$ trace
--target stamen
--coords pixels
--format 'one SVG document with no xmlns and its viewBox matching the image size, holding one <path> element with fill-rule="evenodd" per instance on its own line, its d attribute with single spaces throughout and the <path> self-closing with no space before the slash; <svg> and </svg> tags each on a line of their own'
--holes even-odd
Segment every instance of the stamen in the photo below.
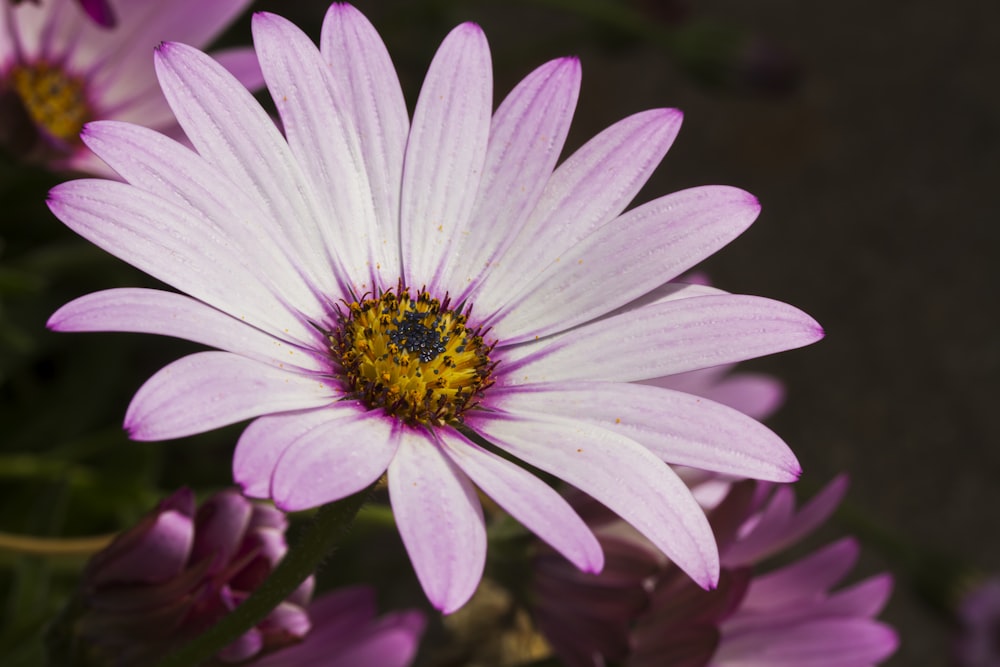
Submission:
<svg viewBox="0 0 1000 667">
<path fill-rule="evenodd" d="M 82 78 L 68 74 L 62 68 L 43 62 L 16 65 L 10 72 L 13 89 L 20 98 L 25 109 L 35 124 L 46 133 L 57 139 L 71 143 L 79 141 L 79 134 L 84 124 L 94 116 L 86 98 L 86 88 Z"/>
<path fill-rule="evenodd" d="M 329 335 L 333 355 L 340 368 L 348 395 L 362 400 L 371 408 L 382 408 L 385 412 L 410 424 L 437 425 L 460 422 L 462 413 L 478 403 L 482 393 L 493 381 L 490 377 L 494 364 L 488 356 L 493 346 L 485 344 L 481 331 L 466 328 L 468 311 L 450 310 L 449 298 L 439 301 L 423 290 L 413 299 L 401 282 L 395 291 L 389 290 L 374 298 L 344 304 L 346 310 L 340 310 L 340 326 Z"/>
</svg>

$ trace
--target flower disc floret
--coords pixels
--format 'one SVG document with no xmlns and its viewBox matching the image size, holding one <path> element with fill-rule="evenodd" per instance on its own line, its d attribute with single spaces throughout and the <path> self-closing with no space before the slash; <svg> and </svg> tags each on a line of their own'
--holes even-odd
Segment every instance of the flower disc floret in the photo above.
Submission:
<svg viewBox="0 0 1000 667">
<path fill-rule="evenodd" d="M 78 137 L 83 125 L 94 117 L 86 93 L 86 87 L 82 78 L 69 73 L 58 66 L 41 61 L 34 63 L 15 66 L 10 75 L 13 88 L 31 119 L 53 137 L 69 143 L 79 142 Z"/>
<path fill-rule="evenodd" d="M 386 413 L 412 425 L 441 425 L 460 422 L 462 413 L 477 404 L 484 390 L 492 383 L 491 372 L 494 365 L 489 355 L 493 345 L 485 343 L 481 330 L 467 327 L 468 309 L 451 309 L 448 296 L 439 301 L 423 289 L 413 299 L 405 286 L 401 285 L 394 291 L 385 291 L 378 297 L 348 303 L 340 310 L 339 327 L 329 335 L 332 353 L 341 370 L 347 394 L 362 400 L 370 409 L 382 408 Z"/>
</svg>

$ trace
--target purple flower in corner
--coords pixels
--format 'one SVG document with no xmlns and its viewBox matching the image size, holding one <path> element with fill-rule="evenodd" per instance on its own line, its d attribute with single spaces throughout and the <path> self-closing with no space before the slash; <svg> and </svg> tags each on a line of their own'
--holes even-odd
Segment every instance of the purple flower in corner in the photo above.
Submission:
<svg viewBox="0 0 1000 667">
<path fill-rule="evenodd" d="M 195 151 L 136 125 L 106 121 L 87 125 L 82 138 L 126 183 L 90 179 L 61 185 L 51 192 L 50 209 L 79 234 L 188 295 L 145 289 L 116 289 L 84 296 L 54 313 L 48 326 L 59 331 L 134 331 L 176 336 L 222 349 L 183 357 L 149 378 L 128 407 L 124 425 L 135 440 L 179 438 L 251 418 L 234 456 L 234 477 L 250 497 L 269 497 L 287 511 L 316 507 L 364 489 L 387 472 L 391 507 L 416 573 L 433 605 L 449 613 L 466 602 L 482 576 L 487 541 L 477 487 L 584 572 L 600 571 L 604 557 L 595 536 L 571 507 L 548 485 L 514 461 L 522 461 L 577 486 L 628 521 L 702 586 L 715 586 L 719 567 L 717 548 L 704 512 L 666 462 L 776 482 L 797 479 L 800 465 L 783 441 L 751 417 L 709 400 L 636 381 L 715 366 L 806 345 L 823 335 L 813 318 L 778 301 L 669 282 L 741 233 L 760 212 L 756 198 L 734 187 L 712 186 L 683 190 L 622 213 L 668 150 L 681 124 L 678 110 L 658 109 L 632 115 L 600 133 L 556 168 L 579 92 L 580 65 L 573 57 L 546 62 L 520 82 L 493 113 L 490 53 L 480 27 L 463 23 L 448 35 L 433 58 L 411 121 L 387 50 L 371 24 L 350 5 L 334 4 L 326 15 L 319 49 L 291 22 L 263 12 L 253 16 L 254 45 L 285 134 L 228 71 L 194 48 L 170 42 L 157 49 L 156 68 L 163 91 Z"/>
<path fill-rule="evenodd" d="M 50 168 L 111 175 L 109 168 L 86 148 L 78 136 L 85 123 L 98 119 L 116 119 L 140 123 L 180 137 L 180 132 L 154 77 L 152 51 L 162 40 L 178 40 L 198 46 L 207 45 L 250 4 L 251 0 L 220 0 L 207 3 L 196 0 L 153 2 L 146 0 L 120 0 L 112 11 L 107 0 L 46 0 L 40 4 L 0 2 L 0 145 L 26 160 L 42 163 Z M 239 48 L 213 54 L 249 87 L 262 85 L 261 73 L 251 49 Z M 105 29 L 114 23 L 115 30 Z"/>
<path fill-rule="evenodd" d="M 82 578 L 78 603 L 70 605 L 61 629 L 68 637 L 61 660 L 75 664 L 146 667 L 166 653 L 208 629 L 239 604 L 266 579 L 287 551 L 284 535 L 287 524 L 284 514 L 268 504 L 250 501 L 232 489 L 213 494 L 196 509 L 192 491 L 181 488 L 90 560 Z M 339 589 L 311 602 L 313 582 L 312 576 L 275 609 L 242 636 L 217 654 L 212 664 L 251 664 L 257 667 L 276 667 L 307 664 L 322 667 L 347 667 L 366 664 L 403 667 L 411 663 L 424 627 L 423 614 L 412 610 L 377 616 L 374 589 L 362 586 Z"/>
<path fill-rule="evenodd" d="M 893 579 L 886 573 L 834 590 L 856 562 L 860 551 L 854 539 L 844 538 L 786 565 L 761 572 L 759 564 L 787 549 L 818 528 L 837 507 L 846 489 L 846 478 L 838 478 L 797 511 L 791 487 L 707 478 L 691 485 L 698 495 L 716 500 L 709 514 L 719 540 L 722 570 L 718 588 L 708 592 L 695 586 L 638 534 L 601 508 L 576 496 L 574 501 L 598 535 L 609 557 L 607 569 L 598 576 L 581 575 L 545 548 L 536 557 L 532 611 L 537 624 L 564 663 L 572 667 L 595 667 L 609 661 L 628 666 L 673 665 L 716 667 L 863 667 L 881 662 L 895 651 L 899 641 L 893 629 L 875 619 L 887 602 Z"/>
</svg>

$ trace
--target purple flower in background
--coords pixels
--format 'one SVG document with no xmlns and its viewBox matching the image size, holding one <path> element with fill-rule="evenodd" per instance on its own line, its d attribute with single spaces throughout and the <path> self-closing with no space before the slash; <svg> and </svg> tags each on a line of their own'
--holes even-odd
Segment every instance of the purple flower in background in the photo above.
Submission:
<svg viewBox="0 0 1000 667">
<path fill-rule="evenodd" d="M 127 182 L 90 180 L 61 184 L 50 195 L 51 210 L 79 234 L 188 295 L 145 289 L 116 289 L 85 296 L 59 309 L 48 324 L 59 331 L 134 331 L 176 336 L 222 349 L 190 355 L 160 370 L 139 390 L 126 413 L 125 428 L 138 441 L 177 438 L 256 417 L 237 443 L 233 475 L 249 496 L 271 498 L 286 511 L 315 507 L 365 489 L 387 472 L 392 511 L 418 577 L 432 603 L 449 613 L 466 602 L 481 578 L 487 547 L 477 487 L 583 571 L 598 572 L 604 563 L 600 545 L 580 517 L 550 486 L 506 457 L 512 457 L 576 485 L 629 522 L 703 587 L 716 584 L 718 553 L 704 512 L 667 462 L 773 482 L 797 479 L 799 464 L 782 440 L 751 417 L 712 401 L 638 381 L 724 364 L 809 344 L 823 335 L 815 320 L 787 304 L 696 285 L 667 283 L 741 233 L 760 212 L 756 198 L 739 189 L 717 185 L 684 190 L 622 213 L 664 156 L 679 129 L 681 114 L 672 108 L 642 112 L 612 125 L 556 167 L 577 100 L 581 70 L 576 58 L 553 59 L 525 77 L 493 112 L 491 61 L 485 37 L 477 25 L 461 24 L 445 38 L 430 66 L 411 121 L 387 50 L 371 24 L 353 6 L 334 4 L 326 15 L 319 50 L 302 31 L 278 16 L 262 13 L 253 17 L 254 45 L 285 133 L 226 70 L 195 49 L 171 42 L 157 49 L 156 68 L 165 95 L 196 152 L 148 129 L 117 122 L 91 123 L 83 140 Z"/>
<path fill-rule="evenodd" d="M 80 6 L 94 22 L 103 27 L 108 28 L 113 27 L 116 23 L 116 18 L 113 10 L 108 0 L 76 0 Z M 23 0 L 11 0 L 11 4 L 15 5 L 20 4 Z M 42 0 L 26 0 L 37 5 Z"/>
<path fill-rule="evenodd" d="M 112 17 L 105 1 L 47 0 L 39 5 L 0 3 L 0 142 L 16 155 L 58 170 L 73 170 L 108 175 L 112 173 L 78 138 L 86 122 L 98 119 L 114 119 L 140 123 L 178 137 L 181 133 L 155 80 L 152 51 L 163 39 L 176 40 L 199 46 L 208 45 L 252 0 L 240 0 L 151 2 L 147 0 L 122 0 L 115 4 L 116 28 L 110 31 L 97 24 Z M 247 86 L 258 87 L 262 84 L 261 74 L 251 49 L 240 48 L 213 54 Z"/>
<path fill-rule="evenodd" d="M 85 663 L 126 667 L 148 665 L 173 647 L 200 634 L 242 602 L 266 578 L 286 553 L 284 513 L 266 504 L 249 501 L 233 489 L 216 493 L 195 510 L 194 495 L 184 488 L 167 499 L 90 561 L 82 579 L 80 616 L 73 622 L 74 659 Z M 404 612 L 376 618 L 374 590 L 362 586 L 332 592 L 309 605 L 314 582 L 311 577 L 255 627 L 215 656 L 218 662 L 271 666 L 308 664 L 329 667 L 363 664 L 407 666 L 414 655 L 424 623 L 421 613 Z M 375 662 L 351 662 L 360 656 L 380 656 Z"/>
<path fill-rule="evenodd" d="M 575 502 L 597 534 L 608 555 L 608 566 L 599 576 L 577 573 L 546 549 L 536 559 L 533 610 L 538 626 L 568 666 L 603 666 L 605 658 L 632 667 L 652 665 L 731 667 L 860 667 L 876 664 L 894 653 L 898 643 L 894 630 L 875 620 L 891 592 L 891 577 L 885 573 L 833 591 L 858 559 L 858 544 L 851 538 L 842 539 L 788 565 L 760 572 L 758 563 L 791 547 L 822 524 L 839 504 L 846 488 L 846 479 L 841 476 L 796 512 L 791 487 L 749 482 L 736 483 L 718 479 L 695 483 L 694 492 L 717 501 L 709 515 L 718 538 L 722 568 L 718 589 L 707 591 L 699 588 L 654 550 L 643 537 L 596 505 L 578 497 Z M 728 490 L 719 498 L 718 485 Z"/>
<path fill-rule="evenodd" d="M 181 488 L 91 560 L 83 576 L 82 593 L 87 610 L 77 626 L 82 642 L 91 652 L 116 665 L 147 665 L 151 656 L 161 655 L 165 648 L 204 631 L 245 599 L 270 573 L 286 552 L 284 514 L 271 506 L 249 501 L 233 489 L 210 496 L 196 511 L 193 492 Z M 259 624 L 216 656 L 224 662 L 240 662 L 267 650 L 300 640 L 310 629 L 307 608 L 314 585 L 311 578 Z"/>
<path fill-rule="evenodd" d="M 1000 599 L 1000 578 L 993 577 L 985 580 L 963 596 L 958 607 L 959 636 L 954 649 L 959 667 L 994 667 L 1000 663 Z"/>
</svg>

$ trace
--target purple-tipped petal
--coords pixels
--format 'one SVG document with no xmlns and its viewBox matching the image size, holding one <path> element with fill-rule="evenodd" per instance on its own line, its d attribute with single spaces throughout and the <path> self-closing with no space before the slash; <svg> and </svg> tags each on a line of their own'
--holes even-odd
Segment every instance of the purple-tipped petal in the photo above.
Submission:
<svg viewBox="0 0 1000 667">
<path fill-rule="evenodd" d="M 388 243 L 378 229 L 359 138 L 350 116 L 341 107 L 339 92 L 318 49 L 302 31 L 284 18 L 269 13 L 256 13 L 253 20 L 254 43 L 273 99 L 279 112 L 290 148 L 309 179 L 324 212 L 323 223 L 319 228 L 327 247 L 335 249 L 355 295 L 374 291 L 383 283 L 375 267 L 396 259 L 396 243 Z"/>
<path fill-rule="evenodd" d="M 502 102 L 493 117 L 482 180 L 469 224 L 470 232 L 453 238 L 453 249 L 444 266 L 443 281 L 455 294 L 455 302 L 461 302 L 468 293 L 484 312 L 489 312 L 511 295 L 475 294 L 475 288 L 515 237 L 533 209 L 554 168 L 565 141 L 579 94 L 581 74 L 579 61 L 575 58 L 561 58 L 542 65 L 522 80 Z"/>
<path fill-rule="evenodd" d="M 315 372 L 329 372 L 329 360 L 309 349 L 278 339 L 224 313 L 186 296 L 164 291 L 139 288 L 120 288 L 87 294 L 63 306 L 50 317 L 47 326 L 56 332 L 113 331 L 157 334 L 177 337 L 217 348 L 280 368 L 290 367 Z"/>
<path fill-rule="evenodd" d="M 715 541 L 705 515 L 688 488 L 668 466 L 639 444 L 621 435 L 583 423 L 549 416 L 523 416 L 504 418 L 478 414 L 468 419 L 468 425 L 494 443 L 526 462 L 558 477 L 580 489 L 605 505 L 642 533 L 703 588 L 714 587 L 719 577 L 719 564 Z"/>
<path fill-rule="evenodd" d="M 484 168 L 492 107 L 492 72 L 489 49 L 483 32 L 476 24 L 466 23 L 454 28 L 441 44 L 429 68 L 416 105 L 405 156 L 401 194 L 401 236 L 404 276 L 407 283 L 413 287 L 426 286 L 434 292 L 446 292 L 450 287 L 442 282 L 442 263 L 451 257 L 454 240 L 469 231 L 471 214 Z"/>
<path fill-rule="evenodd" d="M 246 266 L 241 252 L 191 210 L 168 201 L 158 196 L 121 183 L 98 180 L 79 180 L 60 184 L 50 192 L 48 204 L 53 213 L 69 227 L 95 244 L 152 276 L 218 309 L 281 338 L 313 342 L 322 337 L 273 288 L 261 282 L 260 271 Z"/>
<path fill-rule="evenodd" d="M 172 363 L 157 372 L 138 390 L 128 408 L 124 426 L 133 440 L 165 440 L 199 433 L 265 414 L 313 408 L 336 401 L 336 392 L 327 380 L 283 371 L 227 352 L 203 352 L 190 355 Z"/>
<path fill-rule="evenodd" d="M 517 387 L 510 390 L 498 389 L 489 396 L 489 406 L 514 414 L 553 415 L 592 424 L 638 442 L 665 462 L 742 477 L 784 482 L 794 481 L 801 472 L 797 459 L 785 443 L 767 427 L 737 411 L 717 403 L 689 394 L 637 384 L 572 382 Z"/>
<path fill-rule="evenodd" d="M 336 402 L 316 409 L 262 416 L 251 423 L 242 433 L 237 443 L 233 460 L 233 471 L 234 481 L 241 486 L 247 496 L 258 498 L 270 498 L 272 476 L 278 460 L 291 443 L 313 428 L 339 417 L 342 411 L 350 412 L 355 409 L 349 404 Z"/>
<path fill-rule="evenodd" d="M 601 572 L 604 562 L 602 549 L 593 533 L 563 497 L 531 473 L 513 463 L 492 454 L 465 438 L 442 429 L 440 436 L 446 453 L 472 480 L 478 487 L 502 508 L 584 572 Z"/>
<path fill-rule="evenodd" d="M 572 246 L 593 231 L 617 217 L 636 195 L 666 153 L 679 131 L 682 114 L 675 109 L 656 109 L 632 115 L 611 126 L 590 140 L 557 168 L 547 183 L 533 212 L 516 239 L 494 265 L 486 279 L 493 294 L 509 295 L 517 292 Z"/>
<path fill-rule="evenodd" d="M 313 428 L 299 437 L 284 451 L 275 468 L 271 488 L 271 495 L 279 507 L 287 511 L 296 511 L 317 507 L 360 491 L 373 483 L 385 472 L 399 445 L 399 431 L 394 426 L 394 421 L 376 413 L 356 411 L 341 415 Z"/>
<path fill-rule="evenodd" d="M 572 380 L 635 381 L 740 361 L 803 346 L 819 340 L 824 335 L 818 324 L 805 313 L 789 305 L 765 298 L 740 295 L 719 295 L 670 300 L 602 319 L 549 339 L 503 351 L 505 362 L 499 369 L 498 383 L 507 385 Z"/>
<path fill-rule="evenodd" d="M 445 455 L 440 444 L 423 433 L 402 426 L 400 447 L 388 470 L 388 484 L 392 507 L 398 529 L 422 587 L 432 604 L 446 614 L 455 611 L 464 605 L 472 595 L 480 581 L 484 569 L 487 543 L 482 509 L 473 486 L 466 475 Z"/>
<path fill-rule="evenodd" d="M 404 153 L 409 129 L 409 115 L 396 72 L 385 46 L 370 22 L 356 9 L 348 4 L 334 3 L 328 10 L 323 24 L 320 45 L 321 52 L 341 99 L 342 110 L 350 115 L 356 132 L 364 139 L 360 144 L 378 226 L 378 239 L 384 243 L 383 265 L 374 267 L 389 279 L 384 282 L 390 285 L 402 274 L 399 263 L 399 205 Z"/>
<path fill-rule="evenodd" d="M 281 223 L 270 218 L 268 213 L 238 187 L 236 183 L 186 146 L 159 133 L 138 125 L 113 121 L 98 121 L 87 125 L 81 136 L 84 142 L 128 183 L 186 209 L 197 217 L 198 233 L 225 236 L 243 266 L 298 310 L 318 321 L 325 314 L 324 303 L 318 300 L 315 287 L 311 287 L 283 233 Z M 259 271 L 262 266 L 269 267 L 266 272 Z"/>
<path fill-rule="evenodd" d="M 649 292 L 714 253 L 744 231 L 757 217 L 760 207 L 756 199 L 744 191 L 726 186 L 705 186 L 681 191 L 647 203 L 598 228 L 561 254 L 516 295 L 509 295 L 507 306 L 489 317 L 494 333 L 507 344 L 566 330 L 600 316 Z"/>
</svg>

